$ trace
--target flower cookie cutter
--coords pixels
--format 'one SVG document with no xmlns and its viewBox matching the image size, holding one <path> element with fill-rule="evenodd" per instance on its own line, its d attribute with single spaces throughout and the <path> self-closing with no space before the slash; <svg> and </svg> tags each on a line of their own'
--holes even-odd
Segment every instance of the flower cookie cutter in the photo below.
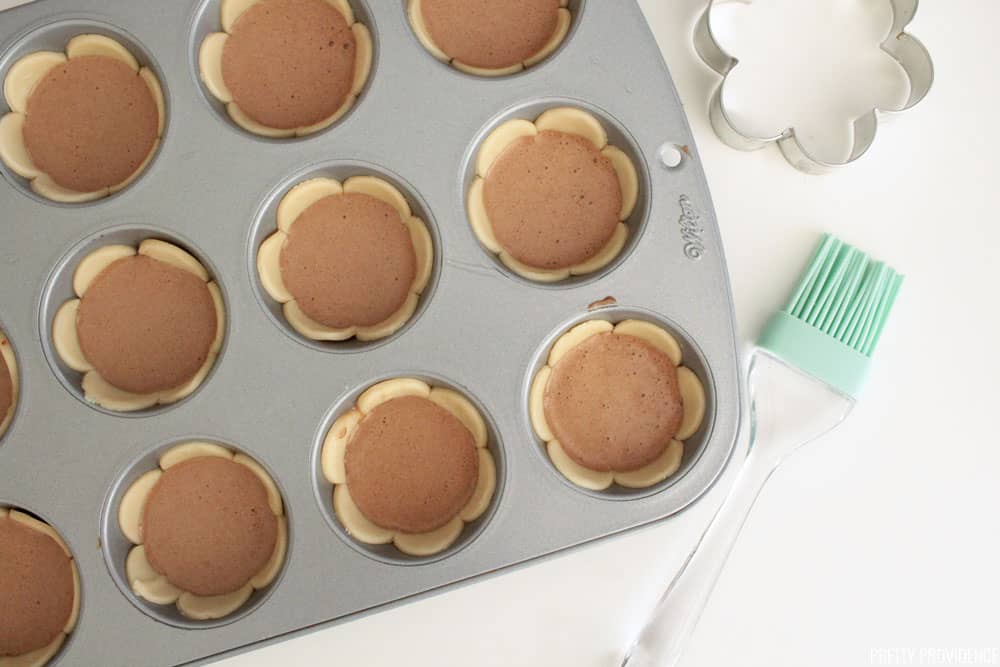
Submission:
<svg viewBox="0 0 1000 667">
<path fill-rule="evenodd" d="M 746 151 L 756 150 L 775 143 L 791 165 L 804 172 L 812 174 L 822 174 L 851 163 L 862 157 L 873 144 L 881 117 L 906 111 L 920 102 L 930 90 L 934 77 L 933 63 L 927 50 L 920 41 L 905 31 L 915 16 L 920 0 L 889 0 L 892 11 L 892 26 L 879 47 L 900 65 L 909 83 L 909 97 L 899 108 L 874 108 L 853 120 L 853 144 L 847 158 L 841 162 L 818 159 L 801 144 L 794 128 L 790 127 L 773 136 L 760 138 L 739 130 L 721 96 L 728 75 L 740 62 L 724 50 L 713 33 L 711 15 L 716 5 L 732 1 L 750 5 L 753 0 L 708 0 L 706 7 L 696 24 L 693 37 L 694 47 L 702 61 L 721 76 L 710 101 L 710 121 L 717 136 L 730 147 Z"/>
</svg>

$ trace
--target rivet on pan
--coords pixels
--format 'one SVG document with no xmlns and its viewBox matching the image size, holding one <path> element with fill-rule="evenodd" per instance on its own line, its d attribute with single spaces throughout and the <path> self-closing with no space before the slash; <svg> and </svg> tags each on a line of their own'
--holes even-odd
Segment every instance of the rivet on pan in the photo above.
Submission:
<svg viewBox="0 0 1000 667">
<path fill-rule="evenodd" d="M 672 143 L 666 143 L 658 150 L 658 158 L 661 165 L 667 169 L 675 169 L 681 165 L 685 157 L 687 146 L 682 147 Z"/>
</svg>

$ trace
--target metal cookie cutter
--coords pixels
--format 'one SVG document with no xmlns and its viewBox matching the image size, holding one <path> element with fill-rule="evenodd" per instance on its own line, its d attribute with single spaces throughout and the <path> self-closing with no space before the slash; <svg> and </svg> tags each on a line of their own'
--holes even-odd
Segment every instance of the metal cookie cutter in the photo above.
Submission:
<svg viewBox="0 0 1000 667">
<path fill-rule="evenodd" d="M 930 90 L 934 77 L 933 63 L 927 50 L 920 41 L 905 31 L 917 11 L 919 0 L 889 0 L 893 13 L 892 27 L 879 47 L 899 63 L 909 80 L 910 90 L 908 99 L 901 107 L 893 109 L 874 108 L 853 121 L 853 143 L 850 154 L 844 162 L 832 162 L 821 160 L 810 154 L 800 142 L 793 127 L 771 137 L 756 137 L 740 131 L 733 122 L 722 100 L 722 93 L 727 75 L 735 68 L 739 61 L 724 51 L 713 34 L 711 16 L 714 7 L 725 2 L 739 2 L 750 5 L 753 0 L 710 0 L 696 25 L 694 33 L 694 46 L 701 59 L 722 77 L 712 96 L 710 104 L 710 119 L 715 132 L 724 143 L 739 150 L 756 150 L 775 142 L 791 165 L 806 173 L 821 174 L 851 163 L 865 154 L 874 141 L 881 116 L 906 111 L 921 101 Z"/>
</svg>

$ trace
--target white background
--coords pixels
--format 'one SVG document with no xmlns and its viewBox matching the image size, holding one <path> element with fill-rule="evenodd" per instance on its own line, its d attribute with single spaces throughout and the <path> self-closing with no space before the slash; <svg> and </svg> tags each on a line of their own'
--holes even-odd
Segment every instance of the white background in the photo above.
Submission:
<svg viewBox="0 0 1000 667">
<path fill-rule="evenodd" d="M 719 143 L 707 123 L 706 100 L 716 80 L 690 47 L 691 28 L 702 0 L 642 0 L 693 126 L 721 224 L 732 277 L 740 335 L 748 346 L 771 311 L 781 306 L 820 232 L 828 229 L 897 267 L 908 277 L 880 347 L 866 396 L 846 423 L 827 438 L 794 456 L 772 479 L 752 515 L 689 648 L 684 667 L 745 666 L 839 667 L 875 664 L 962 664 L 920 654 L 919 650 L 1000 646 L 1000 389 L 1000 331 L 1000 172 L 994 164 L 1000 148 L 996 117 L 1000 99 L 1000 3 L 995 0 L 925 0 L 911 29 L 932 52 L 938 80 L 923 104 L 882 127 L 870 156 L 832 176 L 808 177 L 788 167 L 774 149 L 742 154 Z M 405 665 L 570 665 L 581 667 L 616 665 L 622 650 L 707 523 L 733 478 L 731 468 L 718 486 L 691 509 L 657 527 L 601 543 L 542 564 L 220 663 L 224 667 L 261 667 L 274 664 Z M 793 53 L 784 62 L 807 66 L 816 58 Z M 864 72 L 847 86 L 864 89 Z M 878 4 L 873 0 L 836 0 L 843 4 Z M 915 648 L 915 654 L 877 650 Z M 774 73 L 791 81 L 797 73 Z"/>
<path fill-rule="evenodd" d="M 707 124 L 707 98 L 716 80 L 690 48 L 691 27 L 705 0 L 640 0 L 672 72 L 692 124 L 718 212 L 732 276 L 740 336 L 747 348 L 769 314 L 783 303 L 820 231 L 830 230 L 908 274 L 906 283 L 879 350 L 867 395 L 848 421 L 829 437 L 799 453 L 773 478 L 751 517 L 684 659 L 684 667 L 745 666 L 839 667 L 876 664 L 1000 664 L 960 662 L 921 649 L 1000 648 L 1000 494 L 999 391 L 1000 173 L 994 163 L 1000 147 L 996 116 L 1000 100 L 1000 3 L 995 0 L 925 0 L 910 30 L 928 46 L 936 63 L 937 81 L 927 101 L 882 127 L 872 152 L 863 161 L 829 177 L 806 177 L 787 166 L 774 149 L 742 154 L 720 144 Z M 384 666 L 560 665 L 611 667 L 695 542 L 732 481 L 732 467 L 716 487 L 688 511 L 657 526 L 426 600 L 218 663 L 222 667 L 316 664 Z M 829 39 L 839 21 L 820 21 L 831 29 L 809 37 L 794 30 L 800 10 L 768 38 L 764 60 L 789 70 L 754 75 L 767 93 L 748 100 L 779 99 L 816 138 L 845 135 L 843 117 L 832 127 L 819 109 L 853 109 L 895 92 L 884 68 L 850 77 L 836 67 L 860 67 L 854 51 L 824 55 L 800 50 L 830 48 L 852 41 Z M 886 0 L 831 0 L 848 9 L 883 4 Z"/>
</svg>

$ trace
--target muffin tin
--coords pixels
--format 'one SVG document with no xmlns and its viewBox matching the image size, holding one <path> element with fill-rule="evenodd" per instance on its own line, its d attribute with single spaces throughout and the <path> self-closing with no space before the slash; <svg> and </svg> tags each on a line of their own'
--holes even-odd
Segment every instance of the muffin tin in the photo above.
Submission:
<svg viewBox="0 0 1000 667">
<path fill-rule="evenodd" d="M 218 111 L 197 78 L 196 52 L 204 33 L 217 28 L 218 0 L 157 3 L 116 0 L 44 0 L 0 13 L 0 78 L 17 58 L 36 49 L 59 49 L 75 34 L 95 32 L 113 35 L 159 75 L 166 96 L 167 126 L 157 156 L 138 180 L 111 198 L 75 206 L 38 199 L 5 167 L 0 188 L 6 223 L 0 226 L 0 320 L 17 353 L 22 386 L 16 417 L 0 442 L 0 503 L 36 509 L 60 531 L 76 556 L 82 582 L 81 620 L 58 658 L 63 664 L 162 665 L 203 661 L 367 613 L 609 535 L 664 519 L 696 500 L 717 479 L 733 448 L 740 420 L 740 386 L 728 276 L 707 185 L 680 102 L 637 3 L 576 0 L 571 33 L 555 55 L 520 74 L 492 79 L 469 76 L 435 60 L 411 33 L 404 0 L 350 0 L 358 16 L 372 31 L 375 48 L 371 77 L 355 108 L 329 130 L 292 140 L 262 139 L 239 129 Z M 492 506 L 448 551 L 425 560 L 357 544 L 338 526 L 317 460 L 325 430 L 365 387 L 389 376 L 416 376 L 462 391 L 479 406 L 488 424 L 499 477 Z M 283 574 L 245 608 L 220 622 L 202 624 L 169 615 L 172 609 L 152 609 L 121 589 L 125 541 L 114 520 L 122 488 L 166 445 L 193 439 L 216 441 L 250 453 L 270 471 L 283 492 L 290 524 L 290 547 Z M 645 318 L 671 330 L 707 390 L 707 414 L 701 430 L 688 441 L 681 470 L 650 489 L 591 492 L 573 486 L 551 466 L 527 419 L 530 381 L 555 337 L 586 318 Z M 465 193 L 478 143 L 497 123 L 559 105 L 580 106 L 602 119 L 614 143 L 631 154 L 640 173 L 641 192 L 627 248 L 613 264 L 598 273 L 546 286 L 510 274 L 478 243 L 465 217 Z M 274 206 L 286 188 L 311 175 L 339 176 L 378 173 L 398 186 L 430 229 L 436 248 L 433 276 L 414 318 L 394 336 L 374 343 L 322 344 L 304 340 L 290 329 L 258 283 L 254 257 L 259 243 L 274 225 Z M 50 341 L 51 316 L 67 294 L 74 261 L 96 244 L 160 237 L 184 247 L 203 262 L 223 290 L 228 330 L 216 367 L 196 393 L 176 404 L 127 415 L 100 410 L 80 399 L 78 379 L 58 363 Z"/>
</svg>

